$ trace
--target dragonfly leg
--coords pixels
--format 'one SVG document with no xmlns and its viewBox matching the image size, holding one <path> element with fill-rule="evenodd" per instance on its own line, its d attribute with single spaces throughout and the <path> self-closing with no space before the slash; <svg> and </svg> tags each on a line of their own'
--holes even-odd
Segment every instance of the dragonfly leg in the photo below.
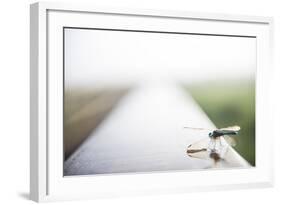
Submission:
<svg viewBox="0 0 281 205">
<path fill-rule="evenodd" d="M 218 137 L 214 139 L 214 146 L 213 150 L 218 153 L 220 153 L 222 149 L 223 146 L 222 145 L 221 137 Z"/>
<path fill-rule="evenodd" d="M 213 138 L 210 138 L 210 140 L 208 146 L 208 150 L 211 151 L 215 149 L 215 142 Z"/>
</svg>

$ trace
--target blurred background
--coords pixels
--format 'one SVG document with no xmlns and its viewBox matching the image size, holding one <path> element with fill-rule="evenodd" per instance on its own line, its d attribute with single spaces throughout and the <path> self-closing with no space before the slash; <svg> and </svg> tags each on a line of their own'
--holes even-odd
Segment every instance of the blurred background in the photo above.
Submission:
<svg viewBox="0 0 281 205">
<path fill-rule="evenodd" d="M 67 159 L 91 133 L 95 129 L 98 127 L 98 126 L 106 116 L 116 105 L 122 96 L 124 96 L 128 91 L 128 87 L 121 87 L 87 88 L 78 88 L 80 87 L 69 88 L 64 91 L 64 158 Z"/>
<path fill-rule="evenodd" d="M 237 139 L 238 143 L 235 148 L 250 164 L 255 165 L 255 80 L 256 58 L 256 39 L 249 37 L 239 37 L 158 33 L 113 31 L 65 28 L 65 74 L 64 97 L 64 153 L 66 159 L 100 126 L 113 110 L 118 109 L 119 102 L 141 85 L 152 85 L 156 82 L 160 82 L 164 85 L 176 85 L 179 90 L 183 90 L 187 97 L 191 95 L 201 108 L 218 128 L 234 125 L 239 125 L 241 130 Z M 182 122 L 178 122 L 179 127 L 183 126 Z M 158 120 L 164 121 L 165 117 Z M 163 86 L 164 90 L 168 86 Z"/>
</svg>

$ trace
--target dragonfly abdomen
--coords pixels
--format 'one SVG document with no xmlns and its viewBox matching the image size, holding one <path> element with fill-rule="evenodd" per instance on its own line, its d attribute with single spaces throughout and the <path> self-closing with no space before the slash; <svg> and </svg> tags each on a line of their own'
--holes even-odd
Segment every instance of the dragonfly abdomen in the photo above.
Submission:
<svg viewBox="0 0 281 205">
<path fill-rule="evenodd" d="M 209 134 L 209 136 L 214 138 L 226 135 L 237 135 L 238 133 L 237 131 L 225 130 L 214 130 L 213 132 Z"/>
</svg>

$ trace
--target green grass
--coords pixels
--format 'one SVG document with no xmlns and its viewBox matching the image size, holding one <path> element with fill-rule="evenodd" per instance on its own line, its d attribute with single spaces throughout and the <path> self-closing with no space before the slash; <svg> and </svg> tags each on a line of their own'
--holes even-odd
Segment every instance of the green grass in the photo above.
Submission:
<svg viewBox="0 0 281 205">
<path fill-rule="evenodd" d="M 239 125 L 241 129 L 237 138 L 237 145 L 233 148 L 236 150 L 252 165 L 255 166 L 255 84 L 253 80 L 243 80 L 245 81 L 233 82 L 224 81 L 221 83 L 216 82 L 212 82 L 201 84 L 196 84 L 189 86 L 184 86 L 205 112 L 218 128 L 225 127 L 232 125 Z"/>
</svg>

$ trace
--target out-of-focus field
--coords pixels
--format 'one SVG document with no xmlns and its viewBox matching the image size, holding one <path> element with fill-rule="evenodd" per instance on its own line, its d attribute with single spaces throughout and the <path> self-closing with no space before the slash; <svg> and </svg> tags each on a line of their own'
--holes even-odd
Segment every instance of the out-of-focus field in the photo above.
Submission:
<svg viewBox="0 0 281 205">
<path fill-rule="evenodd" d="M 192 96 L 206 113 L 215 125 L 219 128 L 225 127 L 233 125 L 239 125 L 241 129 L 237 138 L 237 144 L 234 148 L 242 156 L 252 165 L 255 166 L 255 84 L 254 80 L 242 80 L 244 81 L 227 82 L 229 81 L 217 82 L 212 82 L 189 85 L 185 85 L 184 87 Z"/>
<path fill-rule="evenodd" d="M 91 132 L 93 132 L 103 120 L 116 105 L 121 98 L 128 92 L 128 88 L 108 88 L 104 89 L 71 89 L 65 90 L 64 97 L 64 140 L 64 158 L 67 159 L 84 140 L 88 137 Z"/>
</svg>

